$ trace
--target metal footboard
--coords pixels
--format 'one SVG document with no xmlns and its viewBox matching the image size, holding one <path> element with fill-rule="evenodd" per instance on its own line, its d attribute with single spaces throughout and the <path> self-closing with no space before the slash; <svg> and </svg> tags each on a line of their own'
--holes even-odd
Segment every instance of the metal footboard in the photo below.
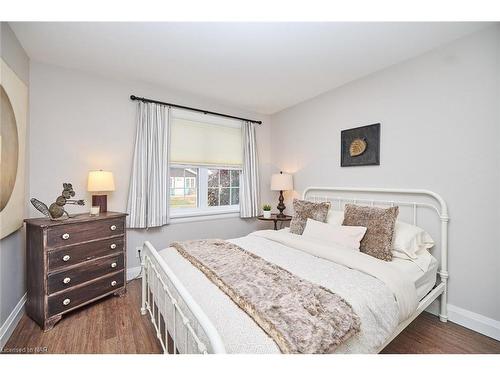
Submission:
<svg viewBox="0 0 500 375">
<path fill-rule="evenodd" d="M 156 250 L 147 240 L 143 246 L 141 267 L 142 271 L 142 295 L 141 314 L 145 315 L 149 313 L 153 325 L 156 330 L 156 334 L 165 354 L 192 354 L 225 353 L 225 349 L 221 337 L 211 322 L 203 311 Z"/>
</svg>

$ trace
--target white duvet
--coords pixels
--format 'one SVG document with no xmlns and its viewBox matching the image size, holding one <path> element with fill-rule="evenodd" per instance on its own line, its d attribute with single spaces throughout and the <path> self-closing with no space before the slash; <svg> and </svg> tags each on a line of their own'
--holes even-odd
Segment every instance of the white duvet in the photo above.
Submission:
<svg viewBox="0 0 500 375">
<path fill-rule="evenodd" d="M 325 287 L 347 300 L 361 319 L 361 331 L 338 348 L 337 353 L 376 353 L 399 323 L 411 315 L 417 307 L 418 300 L 414 283 L 401 272 L 384 262 L 364 254 L 340 247 L 317 242 L 283 231 L 257 231 L 245 237 L 234 239 L 229 241 L 263 258 L 288 270 L 298 276 Z M 205 312 L 221 336 L 228 353 L 280 353 L 278 347 L 247 314 L 231 301 L 228 296 L 206 278 L 203 273 L 193 266 L 173 248 L 167 248 L 158 252 Z"/>
</svg>

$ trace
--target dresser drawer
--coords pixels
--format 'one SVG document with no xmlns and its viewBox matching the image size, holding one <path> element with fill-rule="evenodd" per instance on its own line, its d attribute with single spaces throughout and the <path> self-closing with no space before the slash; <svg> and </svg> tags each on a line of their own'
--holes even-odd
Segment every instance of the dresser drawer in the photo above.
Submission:
<svg viewBox="0 0 500 375">
<path fill-rule="evenodd" d="M 48 271 L 49 273 L 61 268 L 70 266 L 100 257 L 124 251 L 124 237 L 118 237 L 99 241 L 95 241 L 51 251 L 48 254 Z"/>
<path fill-rule="evenodd" d="M 48 290 L 48 294 L 52 294 L 86 282 L 114 272 L 124 268 L 124 253 L 117 255 L 99 259 L 84 264 L 84 265 L 55 273 L 49 275 L 47 283 Z"/>
<path fill-rule="evenodd" d="M 86 241 L 90 238 L 95 239 L 103 238 L 124 233 L 124 218 L 113 218 L 115 219 L 103 220 L 97 220 L 83 224 L 82 223 L 74 224 L 59 225 L 49 228 L 47 232 L 47 246 L 51 248 L 73 244 Z"/>
<path fill-rule="evenodd" d="M 49 316 L 59 314 L 101 296 L 102 295 L 119 289 L 124 286 L 124 271 L 114 274 L 100 280 L 78 288 L 52 296 L 48 296 L 48 312 Z"/>
</svg>

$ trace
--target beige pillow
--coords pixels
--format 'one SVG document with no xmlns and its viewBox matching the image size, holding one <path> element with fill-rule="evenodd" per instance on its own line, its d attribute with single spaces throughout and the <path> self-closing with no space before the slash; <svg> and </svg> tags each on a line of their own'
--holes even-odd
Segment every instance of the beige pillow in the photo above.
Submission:
<svg viewBox="0 0 500 375">
<path fill-rule="evenodd" d="M 352 204 L 346 204 L 345 207 L 343 225 L 354 226 L 362 226 L 367 228 L 366 233 L 360 244 L 360 251 L 379 259 L 387 261 L 392 260 L 392 244 L 396 220 L 399 212 L 399 207 L 393 207 L 385 209 L 376 207 L 371 207 L 359 206 Z"/>
<path fill-rule="evenodd" d="M 290 233 L 292 233 L 301 235 L 303 232 L 307 222 L 307 219 L 311 219 L 322 222 L 325 222 L 327 217 L 330 206 L 330 202 L 325 202 L 317 203 L 303 200 L 293 199 L 294 214 L 290 224 Z"/>
</svg>

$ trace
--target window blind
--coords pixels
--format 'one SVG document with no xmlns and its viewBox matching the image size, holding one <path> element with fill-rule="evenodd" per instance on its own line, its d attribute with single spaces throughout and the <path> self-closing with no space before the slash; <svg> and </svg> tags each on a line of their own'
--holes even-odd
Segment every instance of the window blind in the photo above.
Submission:
<svg viewBox="0 0 500 375">
<path fill-rule="evenodd" d="M 221 125 L 180 118 L 173 118 L 171 129 L 171 136 L 170 157 L 171 163 L 176 164 L 240 167 L 243 162 L 242 139 L 241 126 L 227 125 Z"/>
</svg>

